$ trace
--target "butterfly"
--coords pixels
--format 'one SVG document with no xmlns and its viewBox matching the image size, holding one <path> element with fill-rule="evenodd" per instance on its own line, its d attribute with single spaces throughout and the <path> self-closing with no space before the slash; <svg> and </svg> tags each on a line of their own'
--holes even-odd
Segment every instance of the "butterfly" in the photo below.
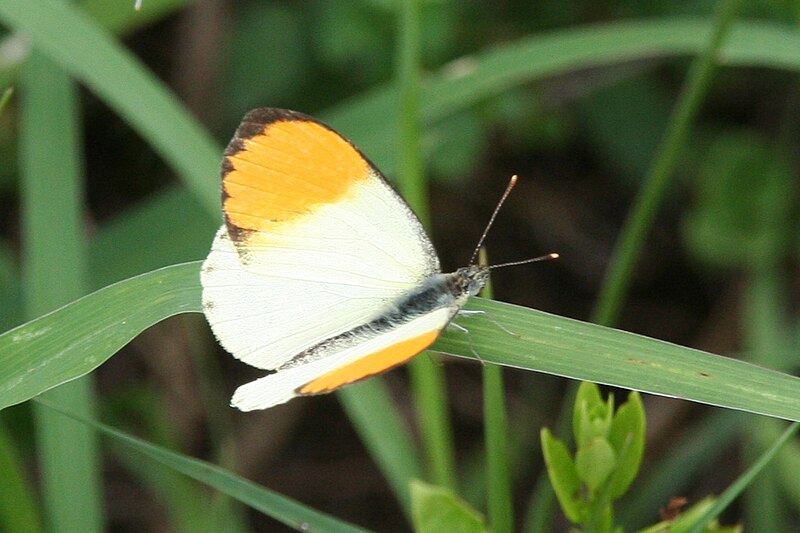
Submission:
<svg viewBox="0 0 800 533">
<path fill-rule="evenodd" d="M 203 311 L 219 343 L 240 361 L 272 373 L 237 388 L 230 404 L 244 411 L 267 408 L 300 396 L 325 393 L 400 365 L 429 347 L 460 311 L 469 297 L 477 294 L 488 280 L 489 267 L 473 264 L 450 273 L 441 273 L 440 261 L 417 216 L 376 167 L 346 139 L 320 121 L 296 111 L 262 107 L 246 114 L 224 153 L 222 168 L 222 207 L 224 219 L 201 270 Z"/>
</svg>

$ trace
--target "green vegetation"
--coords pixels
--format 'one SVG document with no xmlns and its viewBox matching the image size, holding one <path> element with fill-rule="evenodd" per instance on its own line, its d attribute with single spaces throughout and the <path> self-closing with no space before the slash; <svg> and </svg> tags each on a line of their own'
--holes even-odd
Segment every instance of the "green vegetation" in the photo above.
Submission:
<svg viewBox="0 0 800 533">
<path fill-rule="evenodd" d="M 800 416 L 800 324 L 793 286 L 800 248 L 798 227 L 800 12 L 791 2 L 521 2 L 381 1 L 373 0 L 221 3 L 184 0 L 113 1 L 0 0 L 0 409 L 0 531 L 90 531 L 111 530 L 252 531 L 279 524 L 299 531 L 559 531 L 790 531 L 800 518 L 800 446 L 795 435 Z M 533 304 L 551 313 L 478 297 L 467 306 L 487 313 L 460 321 L 470 333 L 451 330 L 409 367 L 323 397 L 295 401 L 263 413 L 240 414 L 227 407 L 230 392 L 248 370 L 218 349 L 200 313 L 199 265 L 220 222 L 218 166 L 223 146 L 245 111 L 259 106 L 290 107 L 320 117 L 347 136 L 395 182 L 427 225 L 446 265 L 463 264 L 509 174 L 522 178 L 486 242 L 495 264 L 558 250 L 560 261 L 493 271 L 495 298 Z M 597 385 L 566 386 L 567 377 L 640 392 L 602 394 Z"/>
</svg>

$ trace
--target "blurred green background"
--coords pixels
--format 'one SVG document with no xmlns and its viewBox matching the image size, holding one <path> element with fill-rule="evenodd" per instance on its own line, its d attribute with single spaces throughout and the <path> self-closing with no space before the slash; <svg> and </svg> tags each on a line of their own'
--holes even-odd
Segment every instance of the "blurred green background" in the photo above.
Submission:
<svg viewBox="0 0 800 533">
<path fill-rule="evenodd" d="M 718 1 L 433 1 L 419 2 L 423 82 L 421 142 L 430 183 L 431 235 L 447 271 L 465 263 L 509 176 L 522 178 L 486 242 L 495 264 L 558 251 L 560 261 L 499 271 L 493 280 L 495 298 L 588 321 L 624 219 L 654 160 L 694 54 L 701 49 Z M 636 269 L 617 327 L 719 354 L 736 354 L 789 373 L 798 371 L 798 175 L 800 136 L 800 3 L 792 0 L 743 2 L 719 68 L 709 84 Z M 73 56 L 76 67 L 47 48 L 44 54 L 80 78 L 73 110 L 34 86 L 37 42 L 19 34 L 11 0 L 0 0 L 0 89 L 17 88 L 0 117 L 0 323 L 3 331 L 99 287 L 165 265 L 204 258 L 221 218 L 214 204 L 220 180 L 215 172 L 186 179 L 193 157 L 206 163 L 206 152 L 188 145 L 168 146 L 173 115 L 160 115 L 157 101 L 145 121 L 163 129 L 160 149 L 80 69 L 88 57 Z M 389 0 L 332 1 L 146 0 L 138 13 L 132 0 L 87 0 L 73 4 L 98 31 L 110 33 L 161 81 L 205 130 L 222 151 L 245 111 L 262 106 L 293 108 L 326 120 L 363 150 L 392 179 L 397 168 L 397 3 Z M 94 374 L 101 420 L 150 440 L 220 464 L 320 510 L 382 532 L 408 529 L 401 509 L 333 396 L 301 400 L 265 412 L 245 415 L 226 408 L 232 388 L 257 374 L 217 348 L 201 315 L 174 317 L 147 331 Z M 653 523 L 671 495 L 695 500 L 723 490 L 778 432 L 764 420 L 664 398 L 645 397 L 649 425 L 644 474 L 618 513 L 628 529 Z M 36 148 L 37 130 L 26 130 L 26 97 L 44 117 L 76 113 L 81 190 L 62 192 L 84 199 L 78 227 L 87 248 L 84 280 L 70 282 L 63 300 L 31 307 L 26 269 L 24 174 L 32 150 L 62 151 L 63 134 Z M 196 485 L 112 446 L 103 446 L 101 474 L 108 531 L 279 531 L 275 523 L 218 500 Z M 523 528 L 530 497 L 542 468 L 537 442 L 539 426 L 555 424 L 567 382 L 558 378 L 506 371 L 517 527 Z M 447 365 L 449 407 L 454 424 L 462 494 L 479 508 L 483 482 L 478 468 L 482 437 L 480 367 L 458 361 Z M 791 449 L 765 479 L 722 518 L 727 524 L 743 520 L 748 531 L 796 531 L 800 516 L 800 449 Z M 22 486 L 37 487 L 32 408 L 28 404 L 0 411 L 8 463 L 19 466 Z M 397 369 L 385 378 L 405 414 L 411 417 L 406 371 Z M 114 62 L 85 67 L 102 77 Z M 45 185 L 60 194 L 61 181 L 55 172 Z M 50 220 L 53 238 L 60 240 L 62 221 Z M 653 22 L 653 46 L 648 31 L 625 33 Z M 0 512 L 4 524 L 20 524 L 12 513 Z M 182 151 L 184 164 L 165 154 Z M 552 531 L 567 530 L 557 516 Z M 615 37 L 631 39 L 624 50 Z M 221 522 L 209 523 L 211 509 Z"/>
</svg>

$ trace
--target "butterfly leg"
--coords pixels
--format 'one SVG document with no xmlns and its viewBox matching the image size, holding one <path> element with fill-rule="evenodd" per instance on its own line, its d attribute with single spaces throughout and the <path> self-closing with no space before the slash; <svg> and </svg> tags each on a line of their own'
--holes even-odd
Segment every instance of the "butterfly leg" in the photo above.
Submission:
<svg viewBox="0 0 800 533">
<path fill-rule="evenodd" d="M 480 310 L 463 310 L 463 309 L 458 312 L 458 316 L 464 316 L 468 317 L 470 316 L 485 315 L 487 319 L 500 329 L 506 333 L 515 337 L 520 337 L 520 335 L 510 330 L 497 321 L 490 315 L 486 311 Z"/>
<path fill-rule="evenodd" d="M 485 364 L 483 360 L 475 349 L 471 334 L 467 328 L 451 321 L 449 325 L 466 334 L 472 354 L 482 363 L 480 364 Z M 482 311 L 477 311 L 477 313 L 482 313 Z"/>
</svg>

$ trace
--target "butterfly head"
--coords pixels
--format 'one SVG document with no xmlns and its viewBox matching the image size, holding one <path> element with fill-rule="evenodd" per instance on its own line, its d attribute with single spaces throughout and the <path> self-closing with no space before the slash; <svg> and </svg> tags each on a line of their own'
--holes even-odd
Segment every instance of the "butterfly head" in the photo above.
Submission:
<svg viewBox="0 0 800 533">
<path fill-rule="evenodd" d="M 454 274 L 453 282 L 458 296 L 464 299 L 477 295 L 487 282 L 489 275 L 489 267 L 478 265 L 470 265 L 470 266 L 459 268 Z"/>
</svg>

